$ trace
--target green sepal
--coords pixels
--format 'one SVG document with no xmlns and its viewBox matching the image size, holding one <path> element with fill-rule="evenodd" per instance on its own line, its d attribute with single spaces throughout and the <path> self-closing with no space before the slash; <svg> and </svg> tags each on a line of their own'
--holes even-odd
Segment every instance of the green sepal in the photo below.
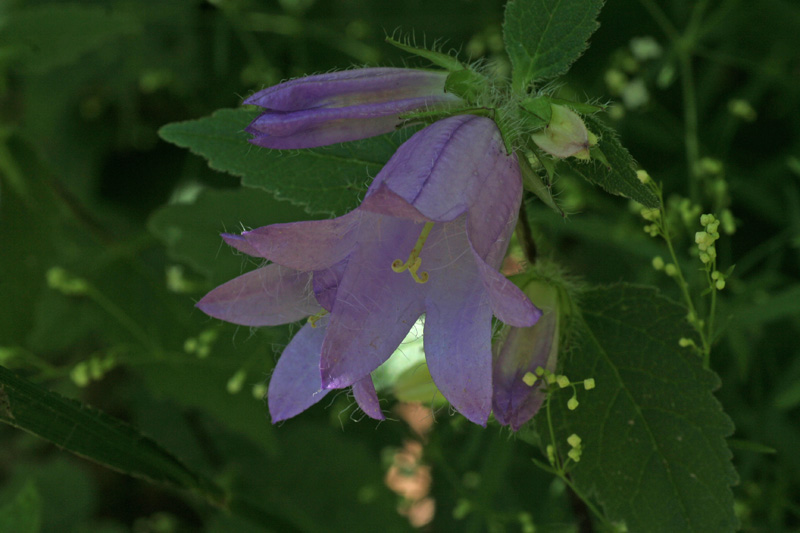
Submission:
<svg viewBox="0 0 800 533">
<path fill-rule="evenodd" d="M 524 188 L 532 192 L 545 204 L 563 217 L 565 216 L 564 212 L 558 207 L 553 198 L 550 184 L 545 184 L 541 177 L 530 165 L 525 154 L 521 153 L 518 158 Z"/>
<path fill-rule="evenodd" d="M 531 131 L 545 127 L 550 121 L 552 110 L 549 97 L 543 96 L 539 96 L 525 99 L 519 104 L 526 113 L 521 114 L 526 123 L 526 127 L 530 129 Z"/>
<path fill-rule="evenodd" d="M 451 93 L 463 99 L 468 102 L 476 102 L 481 94 L 486 94 L 490 88 L 489 80 L 484 76 L 473 70 L 466 68 L 462 68 L 464 69 L 453 71 L 449 74 L 445 82 L 445 92 Z"/>
<path fill-rule="evenodd" d="M 465 66 L 455 58 L 449 55 L 443 53 L 415 47 L 402 43 L 387 36 L 386 42 L 402 50 L 424 58 L 428 60 L 433 64 L 453 72 L 465 69 Z"/>
</svg>

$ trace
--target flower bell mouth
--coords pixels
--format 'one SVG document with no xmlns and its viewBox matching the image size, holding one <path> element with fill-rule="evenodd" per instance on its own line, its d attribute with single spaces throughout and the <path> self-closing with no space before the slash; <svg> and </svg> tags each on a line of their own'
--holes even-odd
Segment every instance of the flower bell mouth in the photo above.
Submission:
<svg viewBox="0 0 800 533">
<path fill-rule="evenodd" d="M 429 273 L 424 271 L 417 275 L 417 273 L 421 265 L 422 260 L 419 256 L 426 241 L 433 227 L 434 222 L 427 222 L 424 226 L 419 237 L 406 262 L 399 259 L 394 260 L 391 266 L 393 271 L 399 273 L 408 270 L 411 275 L 416 282 L 422 284 L 426 283 L 429 279 Z"/>
</svg>

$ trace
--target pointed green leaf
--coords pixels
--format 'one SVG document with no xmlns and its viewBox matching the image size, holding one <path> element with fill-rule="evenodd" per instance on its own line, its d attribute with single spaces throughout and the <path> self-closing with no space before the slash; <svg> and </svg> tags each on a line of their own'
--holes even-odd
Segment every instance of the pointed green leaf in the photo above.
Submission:
<svg viewBox="0 0 800 533">
<path fill-rule="evenodd" d="M 130 425 L 91 407 L 42 388 L 20 377 L 0 365 L 0 421 L 43 438 L 71 452 L 117 471 L 147 480 L 195 491 L 217 505 L 224 505 L 227 498 L 225 492 L 213 482 L 190 470 L 180 461 L 151 439 L 143 435 Z"/>
<path fill-rule="evenodd" d="M 720 385 L 716 374 L 702 368 L 700 360 L 692 350 L 679 348 L 678 338 L 691 335 L 684 308 L 661 296 L 654 289 L 623 285 L 588 290 L 581 298 L 582 315 L 574 318 L 573 342 L 562 370 L 573 381 L 594 378 L 597 386 L 588 391 L 578 387 L 579 408 L 571 412 L 565 405 L 572 394 L 570 388 L 556 393 L 553 410 L 559 452 L 565 455 L 568 450 L 567 437 L 575 432 L 582 439 L 583 455 L 571 474 L 576 486 L 600 503 L 609 520 L 626 522 L 628 531 L 665 532 L 713 532 L 733 531 L 736 526 L 731 485 L 738 481 L 725 438 L 733 432 L 733 425 L 712 393 Z"/>
<path fill-rule="evenodd" d="M 403 130 L 390 134 L 359 141 L 311 149 L 277 151 L 254 146 L 247 141 L 251 137 L 243 130 L 259 113 L 243 109 L 221 109 L 209 116 L 197 120 L 168 124 L 158 131 L 162 138 L 206 158 L 211 168 L 241 177 L 243 185 L 267 190 L 278 198 L 304 206 L 308 212 L 335 215 L 343 214 L 356 206 L 371 180 L 388 160 L 397 148 L 413 131 Z"/>
<path fill-rule="evenodd" d="M 557 77 L 566 72 L 571 64 L 587 49 L 587 40 L 599 25 L 596 20 L 604 0 L 509 0 L 506 6 L 503 30 L 505 44 L 513 66 L 512 81 L 514 89 L 522 94 L 531 82 Z"/>
<path fill-rule="evenodd" d="M 444 53 L 434 51 L 405 44 L 395 40 L 390 37 L 386 37 L 386 42 L 402 50 L 424 58 L 428 60 L 433 64 L 451 71 L 463 70 L 464 66 L 456 58 Z"/>
<path fill-rule="evenodd" d="M 594 158 L 588 162 L 578 161 L 572 158 L 565 160 L 572 170 L 588 181 L 601 187 L 608 192 L 617 195 L 621 195 L 632 199 L 647 207 L 659 207 L 658 197 L 644 184 L 637 177 L 633 158 L 620 142 L 615 131 L 593 116 L 583 116 L 584 121 L 588 129 L 599 137 L 597 148 L 601 151 L 605 158 Z"/>
<path fill-rule="evenodd" d="M 29 480 L 17 494 L 14 499 L 1 508 L 0 506 L 0 531 L 18 533 L 37 533 L 41 528 L 41 498 L 33 482 Z"/>
</svg>

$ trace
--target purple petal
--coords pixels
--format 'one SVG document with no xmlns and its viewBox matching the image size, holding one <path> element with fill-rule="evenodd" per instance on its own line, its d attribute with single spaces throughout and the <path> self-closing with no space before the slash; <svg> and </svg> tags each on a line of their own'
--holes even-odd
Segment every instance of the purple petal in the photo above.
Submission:
<svg viewBox="0 0 800 533">
<path fill-rule="evenodd" d="M 428 219 L 441 222 L 451 221 L 465 212 L 483 192 L 486 183 L 496 180 L 498 174 L 507 172 L 509 158 L 505 155 L 499 130 L 491 119 L 469 115 L 461 115 L 439 121 L 418 132 L 403 144 L 379 173 L 367 194 L 367 199 L 383 185 L 410 204 Z M 365 201 L 364 209 L 379 209 Z"/>
<path fill-rule="evenodd" d="M 240 276 L 214 289 L 201 299 L 196 306 L 210 316 L 234 323 L 249 326 L 269 326 L 293 322 L 318 312 L 320 307 L 314 298 L 310 274 L 271 264 Z"/>
<path fill-rule="evenodd" d="M 395 131 L 402 122 L 399 116 L 416 110 L 431 107 L 436 103 L 435 99 L 423 97 L 389 102 L 357 105 L 340 108 L 326 108 L 287 112 L 267 112 L 255 119 L 245 130 L 255 136 L 249 142 L 257 145 L 274 149 L 299 149 L 323 146 L 367 138 Z"/>
<path fill-rule="evenodd" d="M 318 303 L 327 311 L 331 311 L 335 302 L 338 286 L 344 273 L 349 260 L 346 259 L 328 268 L 323 270 L 314 271 L 313 278 L 313 287 L 315 296 Z"/>
<path fill-rule="evenodd" d="M 353 385 L 353 391 L 356 401 L 361 409 L 370 417 L 377 420 L 386 420 L 381 410 L 378 397 L 374 387 L 372 376 L 368 376 L 357 381 Z"/>
<path fill-rule="evenodd" d="M 319 371 L 319 357 L 323 340 L 325 336 L 325 327 L 318 322 L 316 329 L 309 324 L 302 327 L 289 343 L 278 361 L 270 381 L 268 393 L 268 404 L 273 423 L 288 419 L 302 412 L 322 399 L 330 391 L 322 389 Z"/>
<path fill-rule="evenodd" d="M 480 274 L 481 280 L 487 292 L 489 301 L 494 315 L 503 322 L 510 325 L 520 327 L 528 327 L 534 325 L 543 314 L 518 287 L 495 269 L 485 263 L 473 249 L 473 254 Z"/>
<path fill-rule="evenodd" d="M 338 288 L 322 352 L 321 364 L 322 380 L 324 388 L 340 388 L 348 386 L 374 370 L 392 354 L 423 311 L 423 285 L 417 284 L 407 272 L 397 273 L 391 269 L 392 262 L 399 258 L 405 259 L 415 243 L 422 226 L 402 220 L 365 213 L 358 239 L 359 243 L 351 255 Z"/>
<path fill-rule="evenodd" d="M 231 234 L 221 234 L 224 241 L 230 246 L 245 254 L 255 257 L 260 257 L 260 255 L 254 247 L 248 243 L 246 238 L 241 235 Z"/>
<path fill-rule="evenodd" d="M 547 312 L 535 326 L 526 328 L 509 328 L 506 336 L 495 344 L 493 367 L 493 407 L 495 418 L 503 425 L 510 425 L 515 432 L 536 413 L 544 400 L 545 394 L 540 390 L 541 378 L 532 387 L 528 385 L 522 380 L 526 373 L 535 371 L 537 367 L 549 368 L 548 359 L 556 339 L 557 319 L 557 312 Z"/>
<path fill-rule="evenodd" d="M 244 103 L 258 106 L 277 111 L 294 111 L 313 108 L 330 107 L 343 107 L 356 104 L 385 102 L 435 94 L 439 93 L 444 96 L 444 86 L 448 73 L 443 72 L 397 68 L 364 68 L 305 77 L 288 81 L 263 90 L 246 99 Z"/>
<path fill-rule="evenodd" d="M 466 294 L 460 292 L 448 298 L 431 298 L 426 307 L 424 346 L 428 367 L 435 384 L 445 397 L 460 413 L 473 422 L 485 426 L 491 409 L 492 394 L 491 361 L 491 310 L 484 291 L 479 288 Z"/>
<path fill-rule="evenodd" d="M 345 259 L 354 246 L 361 213 L 357 209 L 341 217 L 319 221 L 307 221 L 265 226 L 242 234 L 249 246 L 256 250 L 259 256 L 288 267 L 306 271 L 325 269 Z"/>
</svg>

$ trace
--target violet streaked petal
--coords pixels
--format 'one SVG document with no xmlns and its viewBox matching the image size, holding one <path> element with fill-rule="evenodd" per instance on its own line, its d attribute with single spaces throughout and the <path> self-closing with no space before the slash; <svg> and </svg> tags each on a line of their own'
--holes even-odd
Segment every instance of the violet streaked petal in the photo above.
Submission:
<svg viewBox="0 0 800 533">
<path fill-rule="evenodd" d="M 533 387 L 526 384 L 523 379 L 528 372 L 535 372 L 537 367 L 546 368 L 553 344 L 556 340 L 557 324 L 557 313 L 551 311 L 544 314 L 535 326 L 526 328 L 509 328 L 505 337 L 496 342 L 493 364 L 493 409 L 495 418 L 503 425 L 510 425 L 515 432 L 538 411 L 546 395 L 540 389 L 542 379 L 537 380 Z"/>
<path fill-rule="evenodd" d="M 210 316 L 234 323 L 249 326 L 270 326 L 294 322 L 317 312 L 320 307 L 314 297 L 310 273 L 298 271 L 277 265 L 271 264 L 240 276 L 214 289 L 201 299 L 196 306 Z"/>
<path fill-rule="evenodd" d="M 499 131 L 493 121 L 487 118 L 468 115 L 460 115 L 439 121 L 418 132 L 403 144 L 379 173 L 367 194 L 367 198 L 383 185 L 417 209 L 424 217 L 439 222 L 445 222 L 453 220 L 468 210 L 482 192 L 485 183 L 494 179 L 499 170 L 508 165 Z M 369 203 L 365 201 L 364 209 L 370 209 Z"/>
<path fill-rule="evenodd" d="M 354 245 L 361 213 L 356 210 L 343 216 L 328 220 L 296 222 L 266 226 L 241 234 L 250 246 L 257 251 L 259 256 L 288 267 L 306 271 L 325 269 L 341 261 L 347 257 Z"/>
<path fill-rule="evenodd" d="M 246 99 L 244 103 L 279 111 L 295 111 L 304 109 L 326 107 L 342 107 L 362 103 L 374 103 L 406 99 L 414 97 L 440 94 L 445 97 L 444 87 L 448 72 L 398 68 L 364 68 L 309 76 L 287 81 L 260 91 Z M 456 98 L 451 95 L 446 95 L 450 98 Z"/>
<path fill-rule="evenodd" d="M 328 311 L 332 310 L 334 305 L 338 287 L 347 266 L 348 260 L 346 259 L 326 269 L 314 271 L 312 280 L 314 293 L 317 301 L 321 307 Z"/>
<path fill-rule="evenodd" d="M 221 234 L 224 241 L 230 246 L 245 254 L 255 257 L 261 257 L 258 251 L 253 246 L 249 244 L 246 238 L 241 235 L 233 234 Z"/>
<path fill-rule="evenodd" d="M 528 327 L 535 324 L 542 314 L 541 310 L 537 308 L 523 292 L 503 275 L 487 264 L 473 251 L 473 255 L 475 259 L 482 283 L 486 290 L 493 313 L 498 319 L 507 324 L 518 327 Z"/>
<path fill-rule="evenodd" d="M 399 116 L 416 110 L 441 106 L 446 104 L 447 100 L 441 103 L 439 98 L 419 97 L 387 102 L 353 105 L 348 107 L 334 108 L 317 108 L 288 112 L 269 111 L 256 118 L 245 130 L 255 136 L 249 142 L 260 146 L 276 149 L 298 149 L 316 147 L 362 139 L 395 131 L 402 122 Z"/>
<path fill-rule="evenodd" d="M 422 225 L 389 217 L 365 213 L 357 245 L 349 259 L 347 268 L 339 284 L 322 352 L 320 367 L 324 388 L 340 388 L 348 386 L 374 370 L 392 354 L 423 311 L 422 285 L 416 283 L 407 272 L 397 273 L 390 268 L 393 260 L 406 255 L 413 247 Z"/>
<path fill-rule="evenodd" d="M 484 291 L 479 289 L 449 300 L 430 299 L 426 307 L 424 346 L 428 367 L 435 384 L 452 406 L 468 419 L 485 427 L 491 407 L 492 396 L 491 359 L 491 310 Z"/>
<path fill-rule="evenodd" d="M 382 412 L 377 394 L 373 382 L 371 375 L 356 381 L 353 385 L 353 391 L 355 399 L 361 409 L 370 417 L 377 420 L 385 420 L 385 416 Z"/>
<path fill-rule="evenodd" d="M 318 322 L 316 327 L 307 324 L 300 329 L 282 353 L 271 378 L 268 391 L 268 405 L 273 424 L 292 417 L 302 412 L 322 399 L 330 391 L 322 389 L 319 371 L 319 357 L 323 340 L 325 336 L 325 327 Z"/>
</svg>

